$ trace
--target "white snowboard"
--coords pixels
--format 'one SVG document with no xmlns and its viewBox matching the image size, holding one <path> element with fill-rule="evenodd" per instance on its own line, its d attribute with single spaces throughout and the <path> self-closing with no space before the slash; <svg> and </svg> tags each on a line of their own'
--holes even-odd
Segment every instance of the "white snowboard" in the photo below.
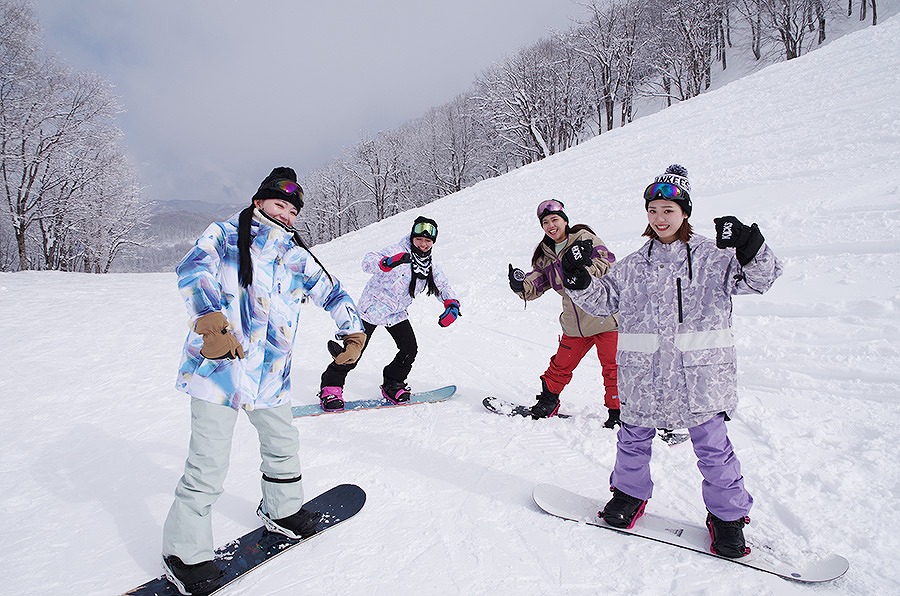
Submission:
<svg viewBox="0 0 900 596">
<path fill-rule="evenodd" d="M 796 565 L 781 560 L 767 548 L 750 544 L 751 553 L 745 557 L 734 559 L 718 556 L 710 550 L 711 540 L 707 529 L 700 525 L 671 519 L 647 513 L 640 517 L 632 529 L 621 529 L 610 526 L 597 515 L 606 502 L 596 501 L 553 485 L 541 484 L 534 488 L 533 499 L 542 510 L 554 516 L 672 545 L 773 574 L 791 580 L 809 583 L 827 582 L 841 577 L 849 568 L 849 561 L 843 557 L 832 554 L 818 560 Z"/>
</svg>

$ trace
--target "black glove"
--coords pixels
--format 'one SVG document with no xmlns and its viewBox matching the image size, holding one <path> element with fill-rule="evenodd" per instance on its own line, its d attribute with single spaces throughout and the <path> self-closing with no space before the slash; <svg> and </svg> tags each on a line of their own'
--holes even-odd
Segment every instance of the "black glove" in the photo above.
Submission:
<svg viewBox="0 0 900 596">
<path fill-rule="evenodd" d="M 563 253 L 562 262 L 565 269 L 566 263 L 570 267 L 586 267 L 592 263 L 593 242 L 589 239 L 584 239 L 574 243 Z"/>
<path fill-rule="evenodd" d="M 522 269 L 515 268 L 509 263 L 509 274 L 508 272 L 509 285 L 513 292 L 520 294 L 524 292 L 524 287 L 525 273 Z"/>
<path fill-rule="evenodd" d="M 755 222 L 751 226 L 747 226 L 732 215 L 713 219 L 716 230 L 716 244 L 718 248 L 734 247 L 736 251 L 736 256 L 740 264 L 744 266 L 754 258 L 764 242 L 764 238 Z"/>
<path fill-rule="evenodd" d="M 408 252 L 403 252 L 390 256 L 385 256 L 380 260 L 379 265 L 382 271 L 388 272 L 399 265 L 411 262 L 411 258 Z"/>
<path fill-rule="evenodd" d="M 592 240 L 587 239 L 576 242 L 565 251 L 561 260 L 561 264 L 563 275 L 563 286 L 568 289 L 573 290 L 581 290 L 587 288 L 591 282 L 591 277 L 586 268 L 591 262 L 591 255 L 593 248 Z"/>
<path fill-rule="evenodd" d="M 337 356 L 344 351 L 344 347 L 338 342 L 330 339 L 327 343 L 327 347 L 329 352 L 333 358 Z"/>
</svg>

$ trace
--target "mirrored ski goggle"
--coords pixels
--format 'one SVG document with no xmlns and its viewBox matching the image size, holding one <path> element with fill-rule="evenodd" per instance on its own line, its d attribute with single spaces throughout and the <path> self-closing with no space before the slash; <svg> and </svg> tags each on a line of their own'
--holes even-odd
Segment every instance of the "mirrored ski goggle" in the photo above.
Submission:
<svg viewBox="0 0 900 596">
<path fill-rule="evenodd" d="M 277 191 L 287 196 L 292 196 L 296 197 L 299 203 L 299 207 L 303 207 L 303 189 L 297 182 L 287 179 L 277 179 L 268 183 L 263 189 L 267 189 Z M 279 198 L 274 196 L 270 198 Z"/>
<path fill-rule="evenodd" d="M 288 179 L 279 179 L 271 182 L 269 186 L 274 190 L 278 190 L 283 193 L 289 195 L 296 195 L 301 198 L 303 193 L 301 186 L 297 183 Z"/>
<path fill-rule="evenodd" d="M 537 215 L 540 220 L 549 213 L 564 211 L 564 205 L 561 201 L 554 199 L 550 199 L 540 203 L 537 208 Z"/>
<path fill-rule="evenodd" d="M 413 228 L 413 235 L 425 237 L 435 242 L 437 235 L 437 227 L 433 224 L 429 222 L 421 222 L 415 224 Z"/>
<path fill-rule="evenodd" d="M 656 199 L 681 200 L 690 198 L 688 193 L 676 185 L 669 183 L 655 183 L 648 186 L 644 192 L 644 199 L 648 201 Z"/>
</svg>

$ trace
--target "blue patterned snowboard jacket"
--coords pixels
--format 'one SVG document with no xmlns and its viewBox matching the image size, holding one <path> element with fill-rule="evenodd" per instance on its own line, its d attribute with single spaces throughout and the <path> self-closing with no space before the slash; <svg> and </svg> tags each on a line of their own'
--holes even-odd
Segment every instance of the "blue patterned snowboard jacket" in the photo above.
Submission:
<svg viewBox="0 0 900 596">
<path fill-rule="evenodd" d="M 577 305 L 597 317 L 618 312 L 619 330 L 617 355 L 619 396 L 621 401 L 621 420 L 632 425 L 654 428 L 688 428 L 699 425 L 721 412 L 733 413 L 738 403 L 735 351 L 732 329 L 732 296 L 738 294 L 761 294 L 767 291 L 782 272 L 782 266 L 766 243 L 746 266 L 740 267 L 733 249 L 718 249 L 713 240 L 694 234 L 688 245 L 680 240 L 666 245 L 654 239 L 623 259 L 602 278 L 593 278 L 588 289 L 568 291 Z"/>
<path fill-rule="evenodd" d="M 332 282 L 306 249 L 297 245 L 291 232 L 265 220 L 255 211 L 251 226 L 251 259 L 253 266 L 253 282 L 248 288 L 241 287 L 238 278 L 238 216 L 234 215 L 228 221 L 211 224 L 177 267 L 178 285 L 191 319 L 191 330 L 187 336 L 176 384 L 177 389 L 197 398 L 239 409 L 270 408 L 290 403 L 290 374 L 293 344 L 298 327 L 300 306 L 305 296 L 328 312 L 337 326 L 336 338 L 363 331 L 361 320 L 353 301 L 336 278 Z M 245 358 L 211 360 L 201 356 L 202 337 L 192 330 L 197 317 L 221 310 L 228 320 L 230 329 L 244 349 Z"/>
</svg>

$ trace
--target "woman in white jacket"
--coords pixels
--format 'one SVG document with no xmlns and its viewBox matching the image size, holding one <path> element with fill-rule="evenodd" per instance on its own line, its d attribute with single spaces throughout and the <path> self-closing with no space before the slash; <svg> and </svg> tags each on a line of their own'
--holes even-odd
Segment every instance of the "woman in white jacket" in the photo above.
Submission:
<svg viewBox="0 0 900 596">
<path fill-rule="evenodd" d="M 367 253 L 362 262 L 362 270 L 372 275 L 366 285 L 358 302 L 366 336 L 364 351 L 376 327 L 384 325 L 398 347 L 395 357 L 383 368 L 382 396 L 393 403 L 400 403 L 410 400 L 410 389 L 405 383 L 419 350 L 407 310 L 414 298 L 423 292 L 434 296 L 443 304 L 444 310 L 437 322 L 442 327 L 450 326 L 460 315 L 460 303 L 442 270 L 433 259 L 433 246 L 437 240 L 438 230 L 436 221 L 423 217 L 417 217 L 408 236 L 396 243 L 377 251 Z M 331 362 L 322 376 L 319 398 L 323 411 L 343 410 L 343 389 L 347 374 L 356 367 L 358 361 L 345 364 Z"/>
<path fill-rule="evenodd" d="M 765 293 L 781 273 L 781 267 L 756 225 L 746 226 L 733 217 L 716 218 L 716 241 L 694 234 L 688 219 L 691 213 L 690 187 L 686 169 L 676 163 L 646 188 L 644 196 L 648 217 L 647 241 L 640 249 L 624 258 L 602 278 L 591 277 L 583 268 L 585 247 L 574 246 L 563 256 L 564 284 L 575 303 L 597 317 L 619 312 L 619 332 L 617 358 L 621 417 L 616 462 L 610 481 L 614 496 L 599 514 L 609 525 L 631 528 L 653 492 L 649 463 L 655 428 L 688 428 L 703 477 L 702 494 L 709 513 L 707 519 L 715 553 L 734 558 L 747 554 L 742 530 L 753 500 L 745 488 L 739 462 L 728 439 L 725 422 L 737 406 L 735 350 L 731 323 L 732 295 Z"/>
</svg>

